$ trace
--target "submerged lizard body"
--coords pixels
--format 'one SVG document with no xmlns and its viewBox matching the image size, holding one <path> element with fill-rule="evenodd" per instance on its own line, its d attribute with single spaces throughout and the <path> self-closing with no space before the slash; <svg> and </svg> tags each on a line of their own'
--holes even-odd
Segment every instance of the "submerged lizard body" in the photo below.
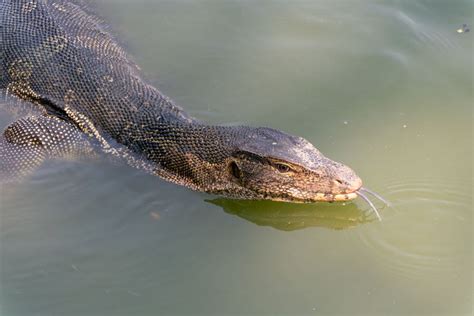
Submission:
<svg viewBox="0 0 474 316">
<path fill-rule="evenodd" d="M 82 2 L 58 0 L 0 0 L 0 90 L 5 97 L 11 96 L 36 105 L 42 113 L 21 119 L 7 127 L 0 139 L 0 176 L 4 178 L 17 176 L 31 171 L 48 157 L 87 152 L 94 147 L 125 160 L 129 164 L 173 182 L 196 190 L 244 199 L 266 199 L 296 202 L 331 201 L 350 200 L 361 194 L 362 181 L 350 168 L 327 158 L 306 140 L 274 129 L 239 126 L 227 127 L 204 124 L 190 117 L 179 107 L 140 77 L 139 70 L 109 33 L 103 22 L 92 14 Z"/>
</svg>

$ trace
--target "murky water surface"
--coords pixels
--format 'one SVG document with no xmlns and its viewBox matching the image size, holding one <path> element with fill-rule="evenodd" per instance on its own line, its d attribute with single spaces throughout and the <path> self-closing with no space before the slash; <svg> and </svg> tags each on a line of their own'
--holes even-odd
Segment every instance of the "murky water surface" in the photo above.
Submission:
<svg viewBox="0 0 474 316">
<path fill-rule="evenodd" d="M 473 32 L 456 33 L 461 24 L 473 25 L 473 1 L 328 1 L 150 1 L 101 0 L 98 6 L 101 14 L 109 20 L 150 81 L 200 119 L 218 123 L 240 123 L 269 126 L 304 136 L 330 157 L 352 166 L 367 184 L 393 203 L 393 208 L 381 208 L 382 222 L 376 222 L 365 203 L 298 205 L 267 202 L 232 201 L 187 190 L 124 166 L 102 161 L 74 162 L 50 161 L 29 179 L 19 184 L 2 186 L 0 195 L 1 315 L 434 315 L 471 315 L 473 303 L 472 278 L 472 172 Z M 1 128 L 12 120 L 8 113 L 0 112 Z"/>
</svg>

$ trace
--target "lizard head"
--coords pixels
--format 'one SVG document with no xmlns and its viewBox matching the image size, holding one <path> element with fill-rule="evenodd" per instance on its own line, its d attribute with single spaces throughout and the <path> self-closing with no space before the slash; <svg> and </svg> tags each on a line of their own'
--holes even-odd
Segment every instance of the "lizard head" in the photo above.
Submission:
<svg viewBox="0 0 474 316">
<path fill-rule="evenodd" d="M 377 194 L 362 187 L 362 181 L 351 168 L 326 157 L 307 140 L 270 128 L 258 128 L 239 126 L 230 127 L 197 125 L 183 125 L 161 130 L 153 129 L 154 137 L 145 137 L 145 142 L 139 146 L 148 150 L 148 159 L 159 162 L 160 167 L 155 173 L 168 180 L 197 190 L 239 199 L 262 199 L 287 202 L 308 203 L 320 201 L 332 202 L 352 200 L 359 196 L 364 199 L 379 216 L 373 203 L 364 195 L 366 192 L 384 201 Z"/>
<path fill-rule="evenodd" d="M 303 138 L 287 134 L 280 131 L 268 128 L 252 128 L 234 144 L 234 150 L 231 158 L 227 160 L 227 171 L 229 179 L 258 198 L 279 201 L 293 202 L 340 201 L 350 200 L 357 197 L 357 191 L 362 187 L 362 181 L 351 168 L 327 158 L 309 142 Z"/>
</svg>

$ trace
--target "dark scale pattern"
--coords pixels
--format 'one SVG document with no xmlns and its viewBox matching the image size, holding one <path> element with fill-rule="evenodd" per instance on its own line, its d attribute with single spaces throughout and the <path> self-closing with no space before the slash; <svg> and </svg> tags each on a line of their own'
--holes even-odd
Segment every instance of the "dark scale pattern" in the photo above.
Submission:
<svg viewBox="0 0 474 316">
<path fill-rule="evenodd" d="M 198 190 L 241 198 L 263 198 L 277 200 L 308 202 L 320 200 L 346 200 L 354 197 L 362 182 L 351 169 L 325 157 L 305 139 L 267 128 L 208 126 L 190 117 L 179 107 L 140 77 L 139 69 L 116 42 L 103 21 L 91 13 L 90 8 L 81 1 L 49 0 L 0 0 L 0 90 L 3 96 L 13 96 L 36 105 L 41 111 L 40 115 L 23 118 L 7 128 L 0 139 L 0 176 L 4 178 L 28 173 L 49 157 L 61 157 L 86 153 L 96 146 L 106 153 L 123 159 L 132 166 L 143 169 L 173 182 Z"/>
<path fill-rule="evenodd" d="M 144 82 L 138 75 L 138 67 L 130 60 L 125 52 L 113 39 L 103 21 L 87 12 L 87 7 L 80 2 L 31 0 L 27 1 L 13 1 L 1 0 L 0 9 L 0 89 L 3 95 L 12 95 L 40 106 L 45 114 L 57 116 L 77 127 L 104 145 L 104 150 L 123 157 L 127 161 L 140 167 L 147 165 L 145 161 L 140 161 L 124 148 L 111 149 L 110 143 L 115 139 L 120 139 L 120 134 L 142 113 L 151 113 L 162 121 L 191 121 L 183 111 L 155 89 Z M 14 135 L 20 139 L 23 135 Z"/>
<path fill-rule="evenodd" d="M 20 119 L 6 128 L 0 140 L 0 180 L 7 181 L 27 175 L 43 162 L 46 158 L 55 158 L 59 157 L 64 158 L 74 159 L 78 157 L 88 157 L 93 155 L 94 146 L 88 137 L 74 126 L 59 119 L 54 117 L 38 116 L 31 116 Z"/>
<path fill-rule="evenodd" d="M 22 98 L 45 105 L 44 99 L 63 111 L 68 106 L 88 117 L 107 134 L 112 137 L 117 137 L 126 124 L 132 121 L 138 111 L 150 111 L 167 121 L 188 119 L 187 115 L 154 88 L 146 84 L 138 75 L 138 69 L 127 57 L 126 53 L 118 46 L 97 19 L 86 14 L 79 6 L 67 1 L 17 1 L 7 1 L 2 6 L 2 49 L 5 53 L 2 59 L 2 68 L 7 69 L 6 76 L 1 76 L 0 87 Z"/>
</svg>

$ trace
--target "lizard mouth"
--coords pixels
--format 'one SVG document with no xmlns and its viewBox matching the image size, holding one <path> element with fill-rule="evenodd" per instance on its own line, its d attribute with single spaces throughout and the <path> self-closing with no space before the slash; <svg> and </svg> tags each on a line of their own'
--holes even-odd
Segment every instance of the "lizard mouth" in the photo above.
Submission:
<svg viewBox="0 0 474 316">
<path fill-rule="evenodd" d="M 358 196 L 356 190 L 355 192 L 340 194 L 320 193 L 316 193 L 314 199 L 316 201 L 337 202 L 342 201 L 346 201 L 354 199 Z"/>
<path fill-rule="evenodd" d="M 275 196 L 266 196 L 265 199 L 269 199 L 275 201 L 294 203 L 303 203 L 326 202 L 341 202 L 353 200 L 359 197 L 367 203 L 379 221 L 382 221 L 382 219 L 375 204 L 370 200 L 369 196 L 377 199 L 382 202 L 387 206 L 391 206 L 390 202 L 389 202 L 375 192 L 365 187 L 361 186 L 351 192 L 334 194 L 330 193 L 325 193 L 319 192 L 312 194 L 310 198 L 305 197 L 285 196 L 287 197 Z"/>
<path fill-rule="evenodd" d="M 356 190 L 350 193 L 338 194 L 316 193 L 315 198 L 314 196 L 314 201 L 337 202 L 353 200 L 359 197 L 365 201 L 370 207 L 376 216 L 379 221 L 383 220 L 382 219 L 378 211 L 378 210 L 374 204 L 370 199 L 368 195 L 377 199 L 384 203 L 385 205 L 390 206 L 390 203 L 378 194 L 370 189 L 363 187 L 361 187 Z"/>
</svg>

